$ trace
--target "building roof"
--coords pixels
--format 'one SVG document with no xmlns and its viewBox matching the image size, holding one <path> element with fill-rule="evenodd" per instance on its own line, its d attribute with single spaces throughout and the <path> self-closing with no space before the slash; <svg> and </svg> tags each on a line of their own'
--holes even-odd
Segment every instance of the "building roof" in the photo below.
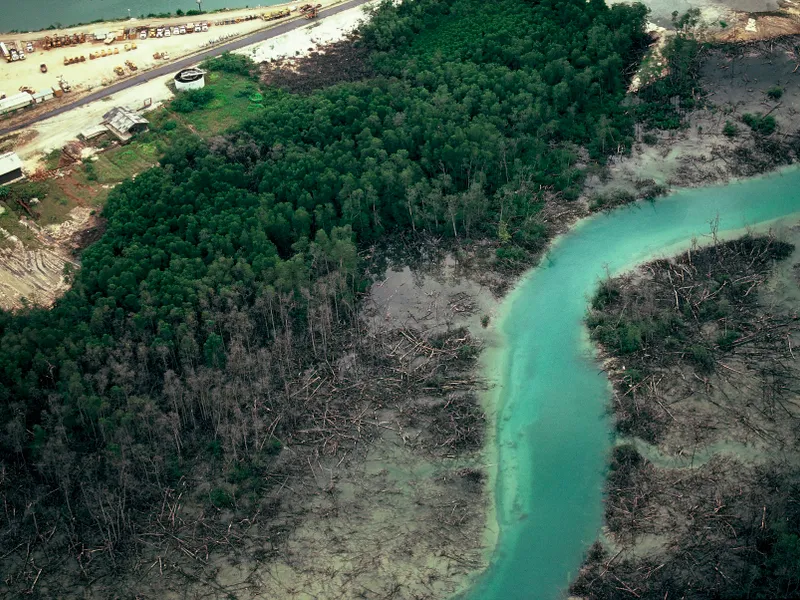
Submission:
<svg viewBox="0 0 800 600">
<path fill-rule="evenodd" d="M 191 68 L 184 69 L 178 72 L 174 77 L 175 81 L 187 82 L 191 82 L 196 81 L 201 78 L 205 75 L 206 72 L 194 67 L 189 67 Z"/>
<path fill-rule="evenodd" d="M 55 94 L 51 88 L 46 88 L 32 95 L 34 99 L 45 99 L 53 96 Z"/>
<path fill-rule="evenodd" d="M 0 155 L 0 175 L 4 175 L 18 169 L 22 170 L 23 164 L 17 154 L 13 152 L 8 152 Z"/>
<path fill-rule="evenodd" d="M 26 92 L 21 92 L 0 100 L 0 112 L 4 112 L 25 106 L 30 104 L 32 100 L 32 96 Z"/>
<path fill-rule="evenodd" d="M 91 139 L 108 131 L 107 127 L 102 124 L 92 126 L 80 132 L 80 136 L 81 136 L 85 139 Z"/>
<path fill-rule="evenodd" d="M 133 127 L 138 124 L 148 125 L 148 121 L 138 114 L 123 107 L 116 107 L 103 115 L 103 123 L 111 128 L 121 132 L 128 132 Z"/>
</svg>

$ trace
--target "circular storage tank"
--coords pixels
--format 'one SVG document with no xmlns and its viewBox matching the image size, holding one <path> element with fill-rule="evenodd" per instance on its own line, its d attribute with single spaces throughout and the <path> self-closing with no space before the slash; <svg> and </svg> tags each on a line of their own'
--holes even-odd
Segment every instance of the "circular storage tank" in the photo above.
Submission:
<svg viewBox="0 0 800 600">
<path fill-rule="evenodd" d="M 180 91 L 184 90 L 199 89 L 204 87 L 205 83 L 204 77 L 205 73 L 199 69 L 193 68 L 189 68 L 178 72 L 174 77 L 176 89 Z"/>
</svg>

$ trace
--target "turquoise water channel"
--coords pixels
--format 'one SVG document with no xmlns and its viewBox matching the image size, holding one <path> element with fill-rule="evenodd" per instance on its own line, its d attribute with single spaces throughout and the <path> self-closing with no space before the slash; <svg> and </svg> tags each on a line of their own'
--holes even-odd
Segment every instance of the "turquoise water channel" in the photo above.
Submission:
<svg viewBox="0 0 800 600">
<path fill-rule="evenodd" d="M 689 246 L 695 237 L 700 244 L 709 243 L 712 224 L 716 220 L 719 237 L 733 237 L 749 226 L 762 230 L 782 225 L 776 221 L 800 222 L 800 169 L 719 187 L 680 191 L 654 203 L 642 203 L 585 220 L 555 243 L 539 267 L 528 274 L 506 301 L 499 326 L 504 342 L 491 359 L 499 375 L 497 435 L 498 468 L 496 494 L 499 540 L 489 569 L 467 595 L 470 600 L 549 600 L 564 597 L 589 545 L 597 538 L 602 522 L 602 493 L 606 456 L 612 442 L 611 423 L 604 411 L 611 394 L 609 384 L 593 354 L 583 322 L 588 300 L 601 277 L 618 273 L 659 255 L 673 255 Z"/>
</svg>

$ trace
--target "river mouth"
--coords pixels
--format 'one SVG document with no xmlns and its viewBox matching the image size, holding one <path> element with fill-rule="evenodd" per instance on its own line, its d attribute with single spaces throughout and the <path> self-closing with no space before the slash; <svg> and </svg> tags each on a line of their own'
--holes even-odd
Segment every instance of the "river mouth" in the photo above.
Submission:
<svg viewBox="0 0 800 600">
<path fill-rule="evenodd" d="M 773 175 L 717 187 L 679 191 L 655 204 L 641 203 L 580 222 L 573 230 L 555 241 L 539 266 L 528 274 L 506 300 L 498 329 L 506 343 L 488 359 L 500 373 L 495 399 L 498 407 L 497 433 L 498 467 L 496 497 L 500 536 L 491 567 L 467 597 L 473 599 L 558 598 L 578 572 L 584 552 L 597 537 L 602 523 L 602 496 L 606 456 L 611 444 L 611 429 L 605 408 L 610 396 L 609 382 L 601 371 L 583 325 L 587 300 L 600 278 L 624 272 L 653 257 L 671 255 L 695 242 L 710 241 L 712 227 L 720 238 L 729 238 L 750 229 L 765 230 L 779 225 L 778 220 L 793 221 L 800 219 L 800 170 L 790 169 Z"/>
</svg>

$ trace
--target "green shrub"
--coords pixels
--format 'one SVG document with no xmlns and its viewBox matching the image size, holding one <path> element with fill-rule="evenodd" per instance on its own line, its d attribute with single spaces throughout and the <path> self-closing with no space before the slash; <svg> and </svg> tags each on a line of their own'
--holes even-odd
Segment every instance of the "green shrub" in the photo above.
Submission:
<svg viewBox="0 0 800 600">
<path fill-rule="evenodd" d="M 520 262 L 525 260 L 529 257 L 526 251 L 518 246 L 499 247 L 496 251 L 496 255 L 498 259 L 514 262 Z"/>
<path fill-rule="evenodd" d="M 218 57 L 207 60 L 202 65 L 203 68 L 209 71 L 223 72 L 233 74 L 249 77 L 253 75 L 256 70 L 255 64 L 246 56 L 238 54 L 225 53 Z"/>
<path fill-rule="evenodd" d="M 658 142 L 658 136 L 653 133 L 647 133 L 643 135 L 642 139 L 643 143 L 647 144 L 648 145 L 656 145 Z"/>
<path fill-rule="evenodd" d="M 712 352 L 704 346 L 696 344 L 689 347 L 689 358 L 701 372 L 710 373 L 714 371 L 715 364 Z"/>
<path fill-rule="evenodd" d="M 638 324 L 630 323 L 621 323 L 617 330 L 618 334 L 618 349 L 621 354 L 631 354 L 641 349 L 643 341 L 642 331 Z"/>
<path fill-rule="evenodd" d="M 86 176 L 87 180 L 92 181 L 97 181 L 97 176 L 96 169 L 94 163 L 90 161 L 83 161 L 83 169 Z"/>
<path fill-rule="evenodd" d="M 268 455 L 272 456 L 280 454 L 283 446 L 280 440 L 276 437 L 272 437 L 267 443 L 264 448 L 264 452 Z"/>
<path fill-rule="evenodd" d="M 209 497 L 210 501 L 213 506 L 220 509 L 234 507 L 234 500 L 231 494 L 223 488 L 215 488 L 210 492 Z"/>
<path fill-rule="evenodd" d="M 221 458 L 223 454 L 223 450 L 221 444 L 219 440 L 216 439 L 209 442 L 207 446 L 207 449 L 214 458 Z"/>
<path fill-rule="evenodd" d="M 763 116 L 758 114 L 745 113 L 742 117 L 742 121 L 752 129 L 756 133 L 763 135 L 769 135 L 775 131 L 777 127 L 775 119 L 770 115 Z"/>
<path fill-rule="evenodd" d="M 733 347 L 733 343 L 739 338 L 741 334 L 737 331 L 733 330 L 729 330 L 724 333 L 719 335 L 717 338 L 717 345 L 724 351 L 730 351 Z"/>
<path fill-rule="evenodd" d="M 731 138 L 735 137 L 738 133 L 738 128 L 735 124 L 730 121 L 726 121 L 725 125 L 723 128 L 723 134 L 728 137 Z"/>
<path fill-rule="evenodd" d="M 258 475 L 251 465 L 244 463 L 237 463 L 229 473 L 227 478 L 229 483 L 236 484 L 240 484 Z"/>
<path fill-rule="evenodd" d="M 183 91 L 172 101 L 171 108 L 175 111 L 181 113 L 188 113 L 202 108 L 209 104 L 214 99 L 215 95 L 214 91 L 209 88 L 202 88 L 202 89 Z"/>
<path fill-rule="evenodd" d="M 609 278 L 600 282 L 598 289 L 593 298 L 591 305 L 594 310 L 601 310 L 616 301 L 620 295 L 620 291 L 615 281 Z"/>
<path fill-rule="evenodd" d="M 779 86 L 775 86 L 766 91 L 766 95 L 771 99 L 776 101 L 780 99 L 784 92 L 783 88 Z"/>
<path fill-rule="evenodd" d="M 515 231 L 512 237 L 514 243 L 522 248 L 534 252 L 540 249 L 545 245 L 547 238 L 547 229 L 545 225 L 541 223 L 533 221 L 528 221 L 527 223 Z"/>
<path fill-rule="evenodd" d="M 176 129 L 178 125 L 176 121 L 172 120 L 167 120 L 162 126 L 162 130 L 165 131 L 172 131 Z"/>
</svg>

